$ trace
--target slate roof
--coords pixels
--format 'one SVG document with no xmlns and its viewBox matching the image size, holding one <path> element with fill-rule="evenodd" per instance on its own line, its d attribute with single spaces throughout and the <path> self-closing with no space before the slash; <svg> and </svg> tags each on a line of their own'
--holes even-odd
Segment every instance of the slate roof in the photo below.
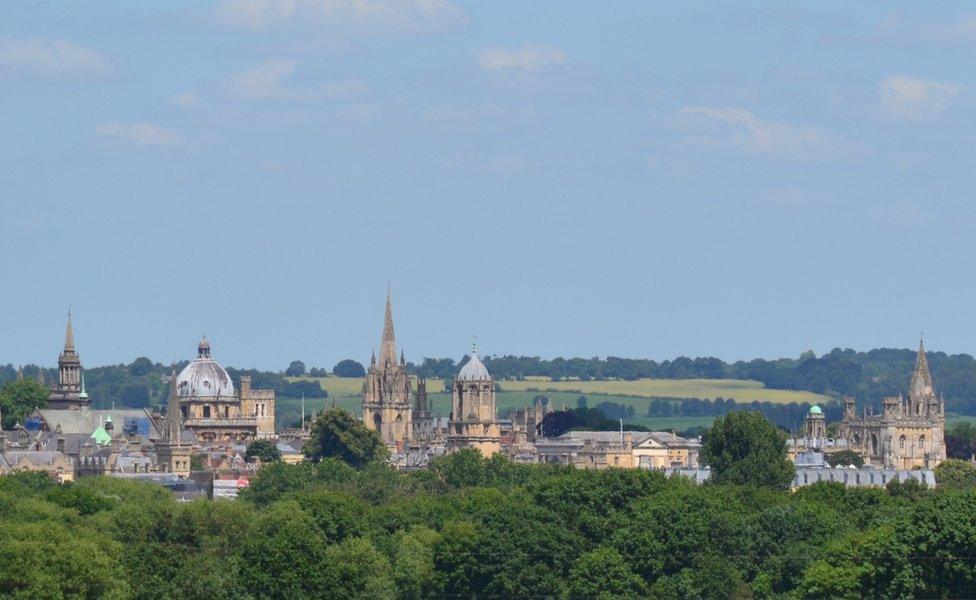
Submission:
<svg viewBox="0 0 976 600">
<path fill-rule="evenodd" d="M 146 409 L 121 409 L 107 410 L 82 408 L 80 409 L 39 409 L 35 412 L 40 415 L 48 429 L 55 432 L 60 424 L 62 434 L 77 434 L 84 433 L 91 435 L 110 415 L 118 427 L 122 427 L 126 419 L 149 419 L 149 436 L 150 440 L 160 439 L 161 435 L 154 420 Z"/>
</svg>

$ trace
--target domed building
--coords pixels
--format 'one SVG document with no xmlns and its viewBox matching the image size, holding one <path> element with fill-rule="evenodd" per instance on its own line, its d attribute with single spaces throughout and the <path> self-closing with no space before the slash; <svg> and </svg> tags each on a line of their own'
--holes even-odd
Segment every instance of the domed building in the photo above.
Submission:
<svg viewBox="0 0 976 600">
<path fill-rule="evenodd" d="M 198 356 L 180 372 L 176 379 L 176 391 L 184 427 L 192 431 L 199 440 L 210 441 L 246 442 L 256 438 L 271 438 L 275 436 L 274 424 L 275 390 L 251 390 L 249 376 L 242 376 L 238 393 L 229 374 L 211 355 L 211 343 L 205 337 L 198 343 Z"/>
<path fill-rule="evenodd" d="M 452 408 L 448 430 L 447 447 L 448 452 L 464 448 L 475 448 L 487 457 L 501 451 L 501 431 L 496 412 L 494 383 L 486 367 L 478 356 L 477 348 L 473 347 L 470 359 L 461 369 L 455 378 L 452 388 Z"/>
</svg>

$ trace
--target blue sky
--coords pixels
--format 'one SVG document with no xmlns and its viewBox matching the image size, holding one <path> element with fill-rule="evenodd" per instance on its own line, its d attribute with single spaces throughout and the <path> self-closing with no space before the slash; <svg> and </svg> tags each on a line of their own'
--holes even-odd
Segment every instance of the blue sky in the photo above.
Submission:
<svg viewBox="0 0 976 600">
<path fill-rule="evenodd" d="M 484 352 L 540 355 L 777 357 L 841 347 L 912 347 L 923 330 L 930 348 L 971 353 L 976 345 L 974 254 L 976 111 L 976 8 L 950 3 L 701 3 L 467 2 L 444 0 L 234 0 L 156 3 L 11 1 L 0 8 L 0 252 L 5 264 L 0 304 L 0 362 L 54 364 L 63 333 L 64 313 L 72 305 L 79 349 L 86 365 L 129 361 L 140 354 L 163 362 L 191 357 L 201 333 L 213 339 L 215 357 L 227 364 L 281 369 L 293 358 L 328 367 L 347 355 L 364 361 L 379 341 L 386 284 L 392 284 L 398 337 L 409 358 L 463 355 L 475 333 Z"/>
</svg>

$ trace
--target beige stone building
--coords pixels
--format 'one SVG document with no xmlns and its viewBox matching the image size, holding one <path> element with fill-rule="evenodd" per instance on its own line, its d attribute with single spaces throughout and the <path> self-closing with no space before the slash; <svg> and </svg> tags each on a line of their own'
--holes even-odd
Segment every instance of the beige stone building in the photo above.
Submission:
<svg viewBox="0 0 976 600">
<path fill-rule="evenodd" d="M 691 440 L 666 432 L 616 431 L 570 431 L 556 438 L 537 438 L 534 445 L 537 450 L 540 462 L 572 465 L 582 468 L 600 469 L 609 467 L 654 469 L 661 470 L 671 468 L 697 468 L 700 445 L 696 440 Z"/>
<path fill-rule="evenodd" d="M 373 354 L 362 391 L 362 419 L 366 427 L 379 432 L 385 444 L 396 452 L 401 452 L 407 449 L 413 436 L 413 418 L 415 403 L 411 380 L 406 370 L 405 356 L 401 353 L 398 361 L 392 314 L 391 294 L 388 290 L 383 331 L 379 359 Z"/>
<path fill-rule="evenodd" d="M 501 451 L 501 431 L 496 409 L 494 382 L 474 347 L 470 359 L 461 369 L 454 379 L 452 390 L 452 409 L 448 428 L 447 451 L 451 452 L 463 448 L 474 448 L 487 457 Z"/>
<path fill-rule="evenodd" d="M 881 415 L 874 414 L 868 406 L 861 416 L 857 416 L 855 398 L 845 397 L 844 416 L 838 435 L 846 440 L 846 447 L 860 453 L 866 464 L 891 469 L 933 468 L 946 458 L 944 436 L 945 422 L 944 399 L 935 393 L 924 347 L 924 343 L 920 342 L 915 368 L 910 384 L 907 400 L 901 396 L 882 399 L 883 406 Z"/>
<path fill-rule="evenodd" d="M 255 439 L 270 439 L 275 437 L 275 394 L 273 390 L 252 390 L 249 376 L 242 376 L 240 393 L 235 392 L 233 382 L 225 369 L 212 358 L 210 341 L 205 337 L 198 343 L 198 356 L 177 375 L 176 388 L 184 427 L 190 430 L 200 440 L 206 442 L 245 442 Z"/>
</svg>

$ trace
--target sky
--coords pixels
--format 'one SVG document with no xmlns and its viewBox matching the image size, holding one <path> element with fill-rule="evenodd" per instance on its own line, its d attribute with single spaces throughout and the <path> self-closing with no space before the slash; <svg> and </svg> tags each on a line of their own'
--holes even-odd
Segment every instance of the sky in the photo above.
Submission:
<svg viewBox="0 0 976 600">
<path fill-rule="evenodd" d="M 328 368 L 343 357 L 366 361 L 380 339 L 386 289 L 391 285 L 398 341 L 409 359 L 464 355 L 476 334 L 480 352 L 494 355 L 769 358 L 842 348 L 914 347 L 924 330 L 927 347 L 953 353 L 976 351 L 974 256 L 976 252 L 976 9 L 963 3 L 625 2 L 406 0 L 246 0 L 70 3 L 36 0 L 9 0 L 0 7 L 0 323 L 0 362 L 55 364 L 70 305 L 82 364 L 127 363 L 141 354 L 161 362 L 192 358 L 200 335 L 208 335 L 217 361 L 233 366 L 282 369 L 293 359 Z"/>
</svg>

